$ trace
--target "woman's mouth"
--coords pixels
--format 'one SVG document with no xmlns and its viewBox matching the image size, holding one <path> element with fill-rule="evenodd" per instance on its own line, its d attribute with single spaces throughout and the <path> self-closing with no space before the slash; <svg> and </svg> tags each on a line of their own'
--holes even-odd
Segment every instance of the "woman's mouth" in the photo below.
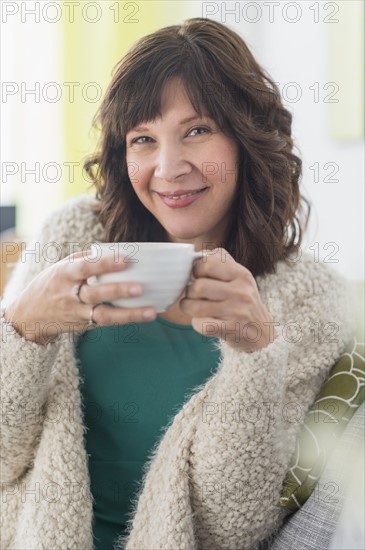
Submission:
<svg viewBox="0 0 365 550">
<path fill-rule="evenodd" d="M 158 193 L 162 201 L 168 206 L 174 208 L 178 208 L 190 205 L 192 203 L 202 196 L 202 194 L 209 188 L 207 187 L 194 191 L 188 193 L 175 195 L 163 195 Z"/>
</svg>

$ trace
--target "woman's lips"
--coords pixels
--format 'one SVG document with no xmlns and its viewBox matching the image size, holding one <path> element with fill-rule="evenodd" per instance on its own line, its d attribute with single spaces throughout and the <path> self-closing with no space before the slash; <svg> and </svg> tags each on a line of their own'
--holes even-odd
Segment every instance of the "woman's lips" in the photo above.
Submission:
<svg viewBox="0 0 365 550">
<path fill-rule="evenodd" d="M 187 206 L 199 199 L 208 189 L 207 187 L 193 194 L 192 195 L 174 199 L 167 196 L 159 194 L 159 196 L 164 203 L 168 206 L 172 208 L 179 208 Z"/>
</svg>

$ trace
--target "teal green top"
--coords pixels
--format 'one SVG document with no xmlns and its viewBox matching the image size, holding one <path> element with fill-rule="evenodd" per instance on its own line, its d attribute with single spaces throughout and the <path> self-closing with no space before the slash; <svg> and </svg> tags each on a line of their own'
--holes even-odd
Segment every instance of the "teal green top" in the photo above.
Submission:
<svg viewBox="0 0 365 550">
<path fill-rule="evenodd" d="M 203 384 L 214 372 L 219 362 L 220 352 L 214 344 L 219 340 L 214 337 L 205 337 L 195 331 L 191 325 L 179 325 L 158 317 L 152 322 L 127 324 L 96 328 L 83 334 L 77 344 L 77 355 L 82 382 L 81 389 L 84 405 L 84 419 L 87 430 L 85 437 L 86 450 L 89 455 L 89 468 L 92 494 L 94 499 L 94 516 L 93 531 L 96 550 L 112 550 L 118 536 L 124 533 L 131 502 L 142 476 L 142 468 L 155 444 L 162 437 L 163 429 L 176 414 L 196 386 Z"/>
</svg>

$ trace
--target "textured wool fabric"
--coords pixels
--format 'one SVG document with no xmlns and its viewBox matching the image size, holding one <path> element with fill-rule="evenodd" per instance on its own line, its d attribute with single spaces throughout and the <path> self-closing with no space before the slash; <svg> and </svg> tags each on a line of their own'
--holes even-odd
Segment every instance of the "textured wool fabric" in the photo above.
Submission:
<svg viewBox="0 0 365 550">
<path fill-rule="evenodd" d="M 222 340 L 220 344 L 222 358 L 217 370 L 205 385 L 196 389 L 169 425 L 146 465 L 144 480 L 134 506 L 128 537 L 121 539 L 118 548 L 125 546 L 127 550 L 252 550 L 279 527 L 286 513 L 278 505 L 282 486 L 295 445 L 295 438 L 306 413 L 335 361 L 343 351 L 352 331 L 346 286 L 340 276 L 326 265 L 314 262 L 311 256 L 303 253 L 288 266 L 284 261 L 277 264 L 276 273 L 256 279 L 262 300 L 276 323 L 277 338 L 265 348 L 250 354 L 235 349 Z M 24 339 L 2 318 L 1 396 L 2 400 L 1 475 L 2 488 L 1 549 L 18 550 L 92 550 L 92 503 L 90 495 L 87 458 L 83 438 L 85 432 L 78 368 L 75 357 L 75 338 L 63 333 L 56 342 L 43 347 Z M 80 197 L 70 201 L 49 217 L 39 235 L 39 245 L 29 246 L 16 267 L 4 295 L 5 305 L 13 300 L 36 275 L 55 261 L 55 249 L 59 254 L 58 259 L 94 240 L 103 240 L 103 228 L 89 208 L 93 198 Z"/>
</svg>

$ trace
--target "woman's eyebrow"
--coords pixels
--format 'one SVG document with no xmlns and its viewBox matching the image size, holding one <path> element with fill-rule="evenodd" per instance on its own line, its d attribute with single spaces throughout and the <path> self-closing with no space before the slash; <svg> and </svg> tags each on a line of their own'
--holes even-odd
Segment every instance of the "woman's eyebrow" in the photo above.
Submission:
<svg viewBox="0 0 365 550">
<path fill-rule="evenodd" d="M 210 121 L 210 117 L 206 115 L 201 116 L 197 115 L 195 115 L 185 118 L 179 122 L 179 125 L 181 125 L 185 124 L 194 120 L 198 120 L 198 119 L 202 120 L 209 119 Z M 144 126 L 137 126 L 133 128 L 129 131 L 148 131 L 148 127 Z"/>
</svg>

